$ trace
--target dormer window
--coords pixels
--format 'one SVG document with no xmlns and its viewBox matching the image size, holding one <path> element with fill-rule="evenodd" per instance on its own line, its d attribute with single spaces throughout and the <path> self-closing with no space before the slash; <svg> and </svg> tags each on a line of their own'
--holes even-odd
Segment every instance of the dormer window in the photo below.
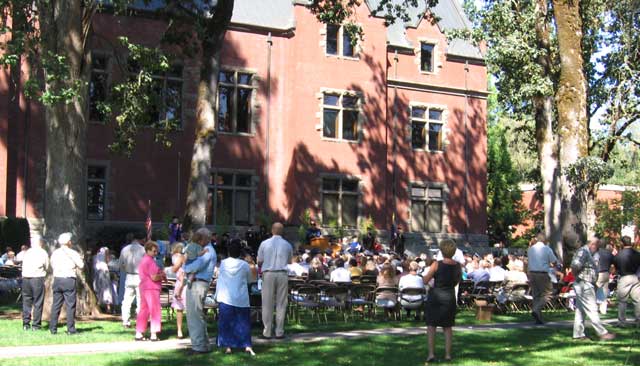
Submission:
<svg viewBox="0 0 640 366">
<path fill-rule="evenodd" d="M 328 24 L 326 32 L 326 54 L 331 55 L 349 57 L 355 57 L 355 49 L 351 42 L 351 37 L 344 31 L 344 27 L 338 25 L 332 24 Z"/>
<path fill-rule="evenodd" d="M 435 45 L 432 43 L 421 42 L 420 55 L 420 68 L 422 72 L 434 72 L 434 53 Z"/>
</svg>

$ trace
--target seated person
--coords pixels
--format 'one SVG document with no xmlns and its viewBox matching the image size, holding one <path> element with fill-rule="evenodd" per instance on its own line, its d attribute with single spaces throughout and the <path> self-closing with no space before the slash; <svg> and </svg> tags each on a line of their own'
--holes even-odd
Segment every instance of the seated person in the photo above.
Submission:
<svg viewBox="0 0 640 366">
<path fill-rule="evenodd" d="M 419 275 L 417 273 L 419 269 L 419 264 L 415 261 L 409 262 L 409 272 L 400 278 L 398 286 L 400 291 L 407 288 L 424 288 L 423 278 Z M 422 297 L 419 295 L 412 295 L 417 297 L 412 300 L 415 300 Z"/>
<path fill-rule="evenodd" d="M 506 272 L 502 266 L 502 260 L 499 258 L 495 258 L 493 264 L 493 268 L 492 266 L 489 270 L 490 276 L 490 281 L 493 282 L 503 282 L 505 277 Z"/>
<path fill-rule="evenodd" d="M 330 282 L 343 283 L 351 283 L 351 272 L 344 267 L 344 260 L 341 258 L 337 258 L 335 261 L 336 268 L 331 272 L 330 277 Z"/>
<path fill-rule="evenodd" d="M 486 282 L 490 281 L 490 274 L 488 270 L 489 263 L 485 260 L 481 260 L 479 263 L 479 267 L 471 272 L 467 274 L 467 278 L 474 281 L 475 286 L 476 285 L 481 282 Z"/>
<path fill-rule="evenodd" d="M 380 287 L 396 287 L 398 284 L 398 279 L 396 275 L 396 271 L 391 264 L 387 262 L 388 263 L 384 263 L 376 280 L 377 286 Z M 382 291 L 376 294 L 376 305 L 385 308 L 385 316 L 388 316 L 391 309 L 395 307 L 397 303 L 397 295 L 392 292 Z"/>
<path fill-rule="evenodd" d="M 352 278 L 357 277 L 357 278 L 361 277 L 363 272 L 361 268 L 359 267 L 356 259 L 352 257 L 349 261 L 349 270 Z"/>
<path fill-rule="evenodd" d="M 324 266 L 321 261 L 317 256 L 314 256 L 311 261 L 311 266 L 308 273 L 308 280 L 311 281 L 324 281 L 325 279 L 325 271 Z"/>
<path fill-rule="evenodd" d="M 528 279 L 527 275 L 523 271 L 522 262 L 516 263 L 515 261 L 510 267 L 511 269 L 505 273 L 505 278 L 504 282 L 505 284 L 505 288 L 508 289 L 512 288 L 516 285 L 521 284 L 528 284 Z"/>
<path fill-rule="evenodd" d="M 361 244 L 358 241 L 357 236 L 353 236 L 352 240 L 347 250 L 351 255 L 354 255 L 360 252 L 362 248 Z"/>
<path fill-rule="evenodd" d="M 306 269 L 301 265 L 301 261 L 302 261 L 301 257 L 296 255 L 297 256 L 293 256 L 292 261 L 291 263 L 287 265 L 288 275 L 290 276 L 301 277 L 307 273 L 308 273 L 308 270 L 304 270 Z"/>
</svg>

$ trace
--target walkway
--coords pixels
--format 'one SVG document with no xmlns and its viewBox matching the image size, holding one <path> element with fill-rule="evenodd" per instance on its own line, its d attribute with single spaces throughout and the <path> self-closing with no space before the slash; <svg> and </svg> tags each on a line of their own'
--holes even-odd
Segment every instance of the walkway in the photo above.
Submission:
<svg viewBox="0 0 640 366">
<path fill-rule="evenodd" d="M 57 356 L 123 352 L 146 352 L 182 349 L 188 349 L 190 345 L 189 339 L 170 339 L 156 342 L 138 342 L 132 341 L 100 343 L 65 344 L 34 346 L 0 347 L 0 359 L 6 359 L 20 357 Z M 289 335 L 285 341 L 305 343 L 322 341 L 335 338 L 350 339 L 383 335 L 399 336 L 422 335 L 426 333 L 426 327 L 412 327 L 410 328 L 389 328 L 370 330 L 361 330 L 319 333 L 302 333 Z M 487 331 L 511 329 L 524 329 L 547 328 L 554 329 L 572 327 L 574 321 L 559 321 L 557 322 L 549 322 L 542 326 L 529 323 L 512 323 L 490 324 L 454 327 L 454 331 Z M 253 338 L 254 345 L 261 345 L 282 342 L 277 340 L 265 340 Z M 614 319 L 603 321 L 607 323 L 616 323 Z M 215 338 L 210 341 L 215 343 Z"/>
</svg>

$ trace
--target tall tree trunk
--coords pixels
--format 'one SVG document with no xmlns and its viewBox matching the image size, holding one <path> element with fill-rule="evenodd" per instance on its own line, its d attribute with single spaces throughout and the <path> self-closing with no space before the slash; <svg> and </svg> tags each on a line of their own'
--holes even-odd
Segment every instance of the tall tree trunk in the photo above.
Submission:
<svg viewBox="0 0 640 366">
<path fill-rule="evenodd" d="M 550 245 L 554 250 L 561 261 L 563 256 L 561 218 L 559 173 L 560 167 L 558 159 L 557 140 L 554 136 L 553 131 L 553 126 L 554 117 L 552 97 L 543 96 L 535 99 L 536 137 L 539 163 L 542 182 L 544 214 L 544 221 L 545 235 Z"/>
<path fill-rule="evenodd" d="M 587 99 L 587 84 L 583 66 L 582 37 L 582 23 L 579 0 L 553 0 L 554 14 L 558 37 L 560 60 L 560 78 L 556 98 L 556 102 L 558 113 L 558 133 L 560 140 L 560 160 L 563 168 L 575 163 L 578 159 L 588 155 L 588 144 L 589 138 L 586 103 Z M 576 248 L 587 240 L 587 192 L 577 192 L 570 183 L 565 174 L 561 174 L 561 184 L 563 223 L 563 240 L 566 247 L 571 250 Z"/>
<path fill-rule="evenodd" d="M 200 35 L 202 43 L 201 51 L 202 57 L 200 78 L 198 86 L 195 139 L 191 164 L 186 213 L 184 221 L 186 231 L 191 227 L 196 228 L 206 224 L 206 207 L 208 199 L 208 186 L 210 181 L 212 161 L 212 153 L 216 139 L 217 116 L 216 109 L 218 76 L 220 68 L 220 57 L 225 35 L 233 12 L 234 0 L 229 0 L 220 1 L 213 11 L 213 15 L 207 22 L 204 33 Z"/>
<path fill-rule="evenodd" d="M 544 231 L 549 243 L 561 260 L 563 256 L 561 225 L 560 188 L 559 184 L 560 166 L 558 159 L 558 141 L 553 132 L 553 126 L 555 118 L 553 104 L 553 97 L 549 95 L 541 95 L 534 98 L 536 129 L 536 139 L 540 172 L 542 180 L 544 215 Z M 536 61 L 543 69 L 546 76 L 552 80 L 553 72 L 551 56 L 550 22 L 547 4 L 547 0 L 536 0 L 536 38 L 539 49 L 546 51 L 540 53 Z"/>
<path fill-rule="evenodd" d="M 85 100 L 88 71 L 86 64 L 85 44 L 87 35 L 87 11 L 94 11 L 84 6 L 82 0 L 60 0 L 56 1 L 38 1 L 41 29 L 45 30 L 42 34 L 42 61 L 46 62 L 48 58 L 63 56 L 69 71 L 54 79 L 45 68 L 45 91 L 58 94 L 62 89 L 80 85 L 79 95 L 66 102 L 46 103 L 44 107 L 46 123 L 46 169 L 44 218 L 45 222 L 44 234 L 51 242 L 64 232 L 71 232 L 78 250 L 84 256 L 84 247 L 86 196 L 84 184 L 86 171 L 86 105 Z M 77 308 L 78 314 L 89 314 L 98 312 L 93 292 L 82 274 L 77 282 L 79 299 Z M 47 291 L 49 297 L 52 291 Z"/>
</svg>

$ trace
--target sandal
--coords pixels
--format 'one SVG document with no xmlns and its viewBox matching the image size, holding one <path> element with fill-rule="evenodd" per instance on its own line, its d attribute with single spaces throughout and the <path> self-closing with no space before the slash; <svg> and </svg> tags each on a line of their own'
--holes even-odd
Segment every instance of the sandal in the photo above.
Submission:
<svg viewBox="0 0 640 366">
<path fill-rule="evenodd" d="M 436 358 L 435 357 L 431 357 L 426 360 L 426 364 L 436 363 L 434 362 L 436 362 Z"/>
<path fill-rule="evenodd" d="M 159 341 L 159 338 L 155 337 L 156 338 L 150 338 L 151 343 L 152 342 L 156 342 Z"/>
<path fill-rule="evenodd" d="M 223 353 L 227 354 L 231 354 L 232 352 L 231 348 L 226 348 L 225 352 Z"/>
<path fill-rule="evenodd" d="M 144 336 L 140 337 L 136 337 L 134 338 L 136 342 L 137 341 L 145 341 L 149 340 L 145 337 Z"/>
<path fill-rule="evenodd" d="M 247 353 L 251 355 L 252 356 L 256 356 L 256 355 L 252 349 L 253 348 L 246 348 L 245 351 L 245 353 Z"/>
</svg>

